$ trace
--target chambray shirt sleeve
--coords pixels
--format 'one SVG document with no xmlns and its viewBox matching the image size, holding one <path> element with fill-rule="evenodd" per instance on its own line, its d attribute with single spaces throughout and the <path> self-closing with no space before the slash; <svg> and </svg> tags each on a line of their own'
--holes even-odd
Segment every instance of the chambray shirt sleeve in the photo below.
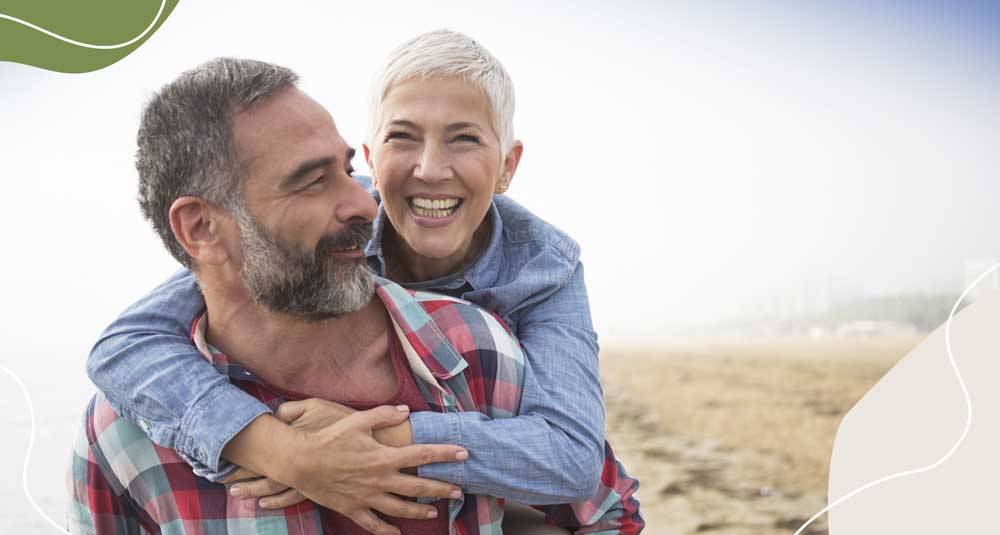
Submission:
<svg viewBox="0 0 1000 535">
<path fill-rule="evenodd" d="M 489 495 L 514 500 L 531 505 L 577 502 L 591 498 L 599 484 L 604 456 L 604 421 L 603 396 L 599 380 L 597 336 L 592 327 L 582 265 L 578 264 L 563 287 L 522 315 L 516 328 L 526 357 L 525 380 L 519 413 L 515 418 L 492 420 L 478 412 L 446 413 L 417 412 L 410 415 L 414 442 L 423 444 L 440 443 L 461 445 L 471 453 L 467 462 L 425 465 L 417 469 L 420 476 L 444 480 L 460 486 L 468 493 Z"/>
<path fill-rule="evenodd" d="M 92 350 L 87 363 L 88 375 L 120 416 L 137 424 L 159 445 L 176 450 L 193 468 L 196 474 L 214 481 L 228 477 L 237 467 L 222 460 L 221 453 L 225 445 L 248 424 L 262 414 L 271 412 L 267 406 L 234 385 L 200 354 L 190 340 L 190 325 L 205 305 L 193 275 L 183 269 L 129 308 L 107 328 Z"/>
</svg>

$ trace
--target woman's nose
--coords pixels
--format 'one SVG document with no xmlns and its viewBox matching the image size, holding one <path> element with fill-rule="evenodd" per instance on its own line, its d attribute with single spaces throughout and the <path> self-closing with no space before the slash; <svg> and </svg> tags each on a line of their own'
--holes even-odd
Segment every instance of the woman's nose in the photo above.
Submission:
<svg viewBox="0 0 1000 535">
<path fill-rule="evenodd" d="M 451 179 L 454 175 L 450 161 L 445 150 L 436 144 L 427 143 L 421 152 L 415 168 L 413 172 L 414 177 L 425 181 L 432 182 Z"/>
</svg>

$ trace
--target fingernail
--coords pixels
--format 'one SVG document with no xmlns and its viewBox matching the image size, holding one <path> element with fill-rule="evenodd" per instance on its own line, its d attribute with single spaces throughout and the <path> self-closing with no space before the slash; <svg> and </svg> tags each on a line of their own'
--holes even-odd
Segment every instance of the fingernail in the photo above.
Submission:
<svg viewBox="0 0 1000 535">
<path fill-rule="evenodd" d="M 234 486 L 230 488 L 230 494 L 234 497 L 238 497 L 238 498 L 243 496 L 243 489 L 238 486 Z"/>
<path fill-rule="evenodd" d="M 438 515 L 437 511 L 435 510 L 431 510 L 426 515 L 428 519 L 433 519 L 437 517 Z"/>
<path fill-rule="evenodd" d="M 409 407 L 406 405 L 399 405 L 395 408 L 399 411 L 404 413 L 409 411 Z"/>
<path fill-rule="evenodd" d="M 268 501 L 262 499 L 262 500 L 259 501 L 259 506 L 262 508 L 266 508 L 270 507 L 271 503 Z"/>
<path fill-rule="evenodd" d="M 458 499 L 462 496 L 462 492 L 459 490 L 455 490 L 450 493 L 449 497 L 454 500 Z"/>
<path fill-rule="evenodd" d="M 458 460 L 466 460 L 469 456 L 468 452 L 465 450 L 461 450 L 456 453 L 455 458 Z"/>
</svg>

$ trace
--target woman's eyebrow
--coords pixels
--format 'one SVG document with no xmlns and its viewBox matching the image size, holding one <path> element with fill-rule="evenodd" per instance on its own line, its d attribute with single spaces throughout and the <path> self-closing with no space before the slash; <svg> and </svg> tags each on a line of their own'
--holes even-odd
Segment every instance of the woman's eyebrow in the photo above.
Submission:
<svg viewBox="0 0 1000 535">
<path fill-rule="evenodd" d="M 464 129 L 468 128 L 472 128 L 477 130 L 482 131 L 482 128 L 477 124 L 473 122 L 457 122 L 449 125 L 446 129 L 448 131 L 455 131 Z"/>
<path fill-rule="evenodd" d="M 403 119 L 397 119 L 389 122 L 389 125 L 394 126 L 399 126 L 416 129 L 419 127 L 415 123 L 409 120 Z"/>
</svg>

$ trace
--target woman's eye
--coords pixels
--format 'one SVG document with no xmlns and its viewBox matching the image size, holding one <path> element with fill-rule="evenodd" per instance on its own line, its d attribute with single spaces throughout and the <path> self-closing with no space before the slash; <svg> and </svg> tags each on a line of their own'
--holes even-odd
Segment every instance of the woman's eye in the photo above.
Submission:
<svg viewBox="0 0 1000 535">
<path fill-rule="evenodd" d="M 412 139 L 412 137 L 409 133 L 398 131 L 389 131 L 385 136 L 384 141 L 387 141 L 395 139 Z"/>
</svg>

